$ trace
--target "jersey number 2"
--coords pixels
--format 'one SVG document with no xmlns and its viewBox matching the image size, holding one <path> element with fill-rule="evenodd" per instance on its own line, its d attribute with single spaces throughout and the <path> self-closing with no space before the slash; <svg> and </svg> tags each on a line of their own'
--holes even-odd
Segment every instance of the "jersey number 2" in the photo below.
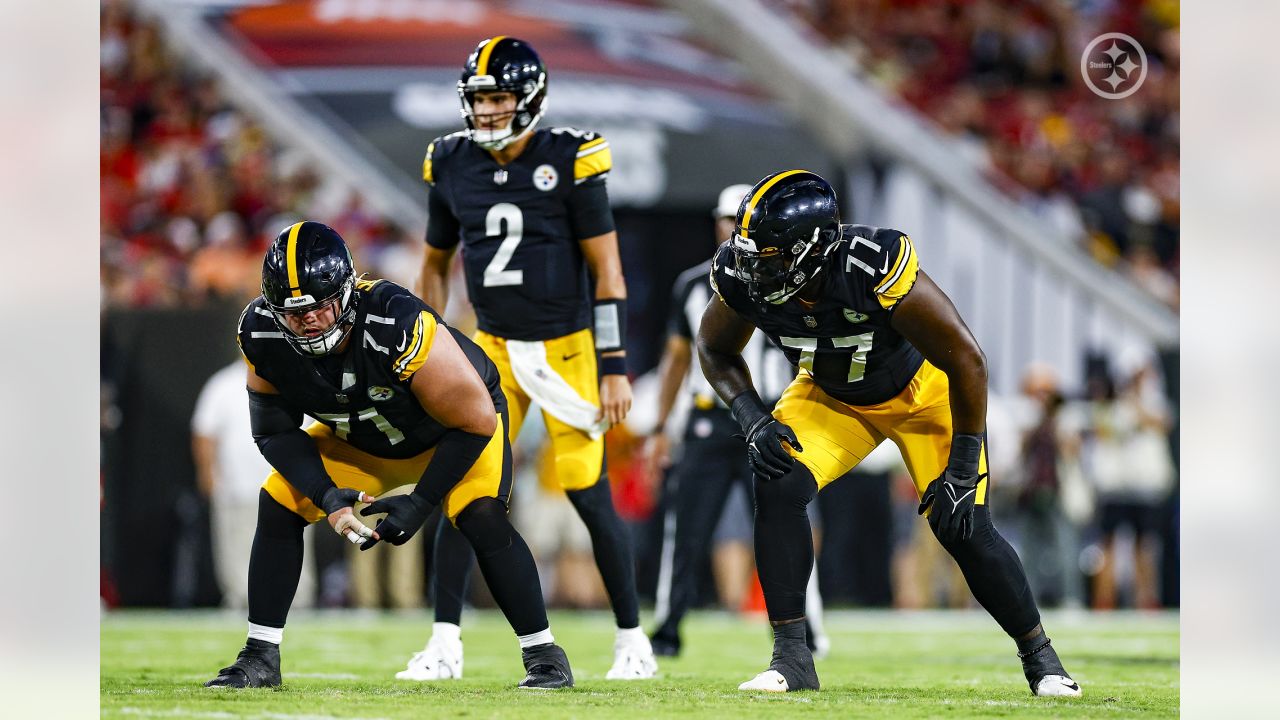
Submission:
<svg viewBox="0 0 1280 720">
<path fill-rule="evenodd" d="M 498 203 L 491 207 L 486 216 L 486 235 L 490 237 L 505 235 L 493 257 L 483 271 L 483 287 L 491 287 L 521 285 L 523 281 L 523 269 L 510 270 L 506 269 L 522 238 L 523 232 L 523 216 L 519 206 L 509 203 Z"/>
<path fill-rule="evenodd" d="M 873 346 L 873 332 L 868 332 L 853 336 L 830 338 L 835 348 L 852 348 L 847 382 L 857 382 L 863 379 L 866 368 L 867 356 Z M 818 342 L 818 338 L 779 337 L 782 345 L 801 350 L 799 366 L 812 374 Z"/>
</svg>

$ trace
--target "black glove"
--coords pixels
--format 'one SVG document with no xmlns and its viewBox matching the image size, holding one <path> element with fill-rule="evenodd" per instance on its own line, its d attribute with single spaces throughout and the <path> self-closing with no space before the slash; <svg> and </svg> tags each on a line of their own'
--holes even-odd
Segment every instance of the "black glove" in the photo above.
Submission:
<svg viewBox="0 0 1280 720">
<path fill-rule="evenodd" d="M 783 476 L 790 470 L 794 459 L 787 451 L 781 442 L 786 441 L 792 448 L 799 452 L 803 451 L 793 430 L 770 416 L 766 416 L 759 419 L 747 432 L 748 456 L 755 473 L 767 480 L 774 480 Z"/>
<path fill-rule="evenodd" d="M 955 435 L 952 442 L 952 450 L 947 467 L 941 475 L 929 484 L 918 507 L 918 514 L 923 514 L 932 508 L 928 518 L 929 524 L 941 542 L 971 539 L 974 529 L 973 522 L 977 485 L 986 475 L 977 473 L 982 447 L 982 437 L 977 435 Z"/>
<path fill-rule="evenodd" d="M 428 501 L 415 493 L 409 493 L 376 500 L 360 511 L 363 517 L 386 512 L 386 517 L 381 520 L 374 530 L 377 536 L 366 541 L 359 547 L 363 551 L 369 549 L 378 543 L 380 539 L 397 546 L 405 544 L 420 529 L 434 508 Z"/>
<path fill-rule="evenodd" d="M 736 396 L 730 404 L 731 412 L 743 429 L 748 448 L 748 456 L 754 472 L 766 480 L 774 480 L 787 473 L 793 462 L 793 458 L 782 444 L 785 439 L 797 453 L 803 451 L 793 430 L 772 417 L 755 391 L 749 390 Z"/>
<path fill-rule="evenodd" d="M 320 509 L 324 511 L 326 515 L 332 514 L 343 508 L 351 508 L 358 502 L 362 494 L 359 490 L 347 488 L 330 487 L 324 493 L 319 504 Z"/>
</svg>

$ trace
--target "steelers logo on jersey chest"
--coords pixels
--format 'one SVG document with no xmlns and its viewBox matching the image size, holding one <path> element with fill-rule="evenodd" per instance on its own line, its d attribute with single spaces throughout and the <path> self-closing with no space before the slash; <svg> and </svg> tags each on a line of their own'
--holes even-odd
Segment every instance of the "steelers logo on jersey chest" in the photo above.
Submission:
<svg viewBox="0 0 1280 720">
<path fill-rule="evenodd" d="M 368 395 L 372 401 L 385 401 L 391 399 L 394 394 L 394 390 L 388 387 L 382 386 L 372 386 L 368 388 Z"/>
<path fill-rule="evenodd" d="M 850 308 L 843 309 L 844 318 L 851 323 L 862 323 L 869 319 L 868 315 L 856 311 Z"/>
<path fill-rule="evenodd" d="M 533 182 L 536 188 L 545 192 L 554 189 L 558 183 L 558 174 L 554 167 L 548 164 L 542 164 L 535 169 L 532 176 Z"/>
</svg>

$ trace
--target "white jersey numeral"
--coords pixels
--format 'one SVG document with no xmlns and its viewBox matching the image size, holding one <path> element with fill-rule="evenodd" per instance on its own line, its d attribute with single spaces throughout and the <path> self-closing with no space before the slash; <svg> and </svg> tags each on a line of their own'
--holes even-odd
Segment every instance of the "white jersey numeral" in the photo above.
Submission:
<svg viewBox="0 0 1280 720">
<path fill-rule="evenodd" d="M 491 287 L 521 285 L 523 281 L 523 269 L 509 270 L 505 268 L 511 260 L 522 238 L 523 232 L 523 216 L 519 206 L 509 203 L 498 203 L 491 207 L 486 216 L 486 234 L 491 237 L 506 234 L 495 254 L 483 272 L 483 287 Z"/>
<path fill-rule="evenodd" d="M 373 407 L 355 412 L 356 420 L 365 420 L 372 421 L 378 429 L 387 436 L 389 444 L 393 445 L 397 444 L 405 439 L 403 433 L 393 425 Z M 347 440 L 351 429 L 351 415 L 347 413 L 316 413 L 315 417 L 320 420 L 332 422 L 334 426 L 335 434 L 339 439 Z"/>
<path fill-rule="evenodd" d="M 853 336 L 830 338 L 835 348 L 853 348 L 846 382 L 858 382 L 862 380 L 866 372 L 867 357 L 873 346 L 873 331 Z M 812 375 L 818 342 L 817 338 L 783 337 L 778 338 L 783 346 L 801 350 L 798 366 Z"/>
</svg>

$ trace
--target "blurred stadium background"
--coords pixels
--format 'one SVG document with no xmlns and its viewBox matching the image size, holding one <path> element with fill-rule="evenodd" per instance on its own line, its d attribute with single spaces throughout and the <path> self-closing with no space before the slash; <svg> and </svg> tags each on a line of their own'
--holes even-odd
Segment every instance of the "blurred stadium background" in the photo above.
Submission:
<svg viewBox="0 0 1280 720">
<path fill-rule="evenodd" d="M 427 203 L 418 172 L 429 139 L 461 127 L 454 84 L 466 54 L 484 37 L 507 33 L 530 41 L 549 65 L 549 124 L 601 130 L 613 147 L 615 169 L 609 180 L 630 294 L 630 368 L 638 390 L 632 419 L 611 432 L 609 460 L 618 508 L 633 528 L 643 594 L 654 597 L 664 508 L 660 478 L 647 477 L 638 454 L 656 412 L 652 374 L 662 347 L 672 281 L 712 251 L 712 207 L 721 188 L 789 167 L 812 168 L 838 186 L 849 221 L 897 227 L 914 237 L 925 267 L 952 297 L 989 356 L 992 382 L 990 429 L 998 523 L 1020 552 L 1043 608 L 1178 607 L 1179 4 L 1165 0 L 725 0 L 651 1 L 308 0 L 280 2 L 110 0 L 101 4 L 101 357 L 102 599 L 105 607 L 193 608 L 243 603 L 225 578 L 248 558 L 220 557 L 219 521 L 262 475 L 213 480 L 198 462 L 211 451 L 192 436 L 198 398 L 208 378 L 235 361 L 234 318 L 256 291 L 264 244 L 295 218 L 319 219 L 337 228 L 354 248 L 358 269 L 409 285 L 418 271 Z M 899 464 L 891 458 L 823 491 L 820 583 L 831 606 L 918 608 L 969 607 L 970 597 L 914 512 L 916 500 Z M 332 533 L 315 534 L 306 603 L 322 607 L 424 607 L 429 547 L 404 554 L 397 569 L 361 568 Z M 1124 101 L 1101 100 L 1080 82 L 1080 52 L 1093 36 L 1114 30 L 1141 42 L 1150 66 L 1143 87 Z M 550 534 L 535 546 L 549 598 L 556 607 L 604 607 L 593 564 L 572 539 Z M 514 518 L 523 531 L 559 500 L 538 481 L 536 433 L 525 433 Z M 751 610 L 755 593 L 718 590 L 708 567 L 702 601 Z M 205 409 L 201 435 L 220 433 L 220 409 Z M 468 326 L 466 304 L 451 302 L 450 321 Z M 488 604 L 477 573 L 472 604 Z"/>
</svg>

